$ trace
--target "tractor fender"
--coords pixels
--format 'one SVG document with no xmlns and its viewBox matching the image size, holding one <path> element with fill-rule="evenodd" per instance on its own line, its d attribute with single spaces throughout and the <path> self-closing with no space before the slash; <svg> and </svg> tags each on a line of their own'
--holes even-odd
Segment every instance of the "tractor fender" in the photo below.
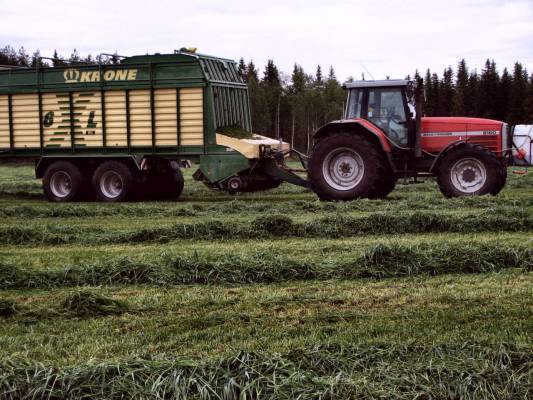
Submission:
<svg viewBox="0 0 533 400">
<path fill-rule="evenodd" d="M 346 131 L 364 136 L 373 142 L 383 152 L 387 159 L 392 171 L 395 171 L 394 165 L 392 161 L 391 154 L 392 149 L 388 139 L 383 131 L 370 122 L 363 119 L 355 119 L 353 120 L 345 120 L 333 121 L 323 126 L 316 131 L 313 136 L 315 142 L 333 132 Z"/>
<path fill-rule="evenodd" d="M 432 173 L 438 169 L 438 165 L 450 151 L 454 150 L 454 149 L 462 147 L 467 144 L 467 140 L 459 140 L 449 144 L 439 152 L 437 156 L 434 161 L 433 161 L 429 170 L 430 173 Z"/>
</svg>

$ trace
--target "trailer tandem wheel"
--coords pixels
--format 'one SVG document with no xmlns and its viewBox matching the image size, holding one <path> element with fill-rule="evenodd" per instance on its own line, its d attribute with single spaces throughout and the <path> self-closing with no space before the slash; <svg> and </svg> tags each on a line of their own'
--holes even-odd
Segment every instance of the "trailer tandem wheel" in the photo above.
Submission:
<svg viewBox="0 0 533 400">
<path fill-rule="evenodd" d="M 99 200 L 106 202 L 118 202 L 132 199 L 136 191 L 137 180 L 133 170 L 127 165 L 119 161 L 105 161 L 95 171 L 93 177 L 93 185 L 96 196 Z"/>
<path fill-rule="evenodd" d="M 83 177 L 79 168 L 73 163 L 65 161 L 58 161 L 52 163 L 46 170 L 43 177 L 43 190 L 45 195 L 50 201 L 59 202 L 67 202 L 77 200 L 82 193 L 83 185 Z"/>
</svg>

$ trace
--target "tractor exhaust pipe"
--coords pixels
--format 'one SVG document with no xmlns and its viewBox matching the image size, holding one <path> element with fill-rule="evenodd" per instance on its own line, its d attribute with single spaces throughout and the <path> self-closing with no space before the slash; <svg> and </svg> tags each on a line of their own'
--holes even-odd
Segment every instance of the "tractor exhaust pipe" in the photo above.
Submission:
<svg viewBox="0 0 533 400">
<path fill-rule="evenodd" d="M 415 123 L 416 127 L 415 136 L 415 157 L 418 158 L 422 157 L 421 140 L 421 121 L 423 110 L 424 97 L 423 88 L 423 78 L 417 78 L 415 85 L 415 110 L 416 116 Z"/>
</svg>

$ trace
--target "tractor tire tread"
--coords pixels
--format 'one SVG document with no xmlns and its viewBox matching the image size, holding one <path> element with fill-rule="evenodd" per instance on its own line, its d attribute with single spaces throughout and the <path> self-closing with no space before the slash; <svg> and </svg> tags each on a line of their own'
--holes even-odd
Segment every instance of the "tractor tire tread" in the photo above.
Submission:
<svg viewBox="0 0 533 400">
<path fill-rule="evenodd" d="M 507 176 L 507 170 L 505 165 L 487 148 L 478 144 L 470 144 L 468 143 L 458 148 L 454 149 L 444 155 L 443 159 L 439 162 L 436 173 L 437 183 L 440 190 L 445 197 L 450 198 L 464 195 L 458 193 L 449 182 L 448 176 L 451 165 L 448 165 L 450 161 L 456 161 L 457 155 L 463 153 L 468 153 L 476 155 L 484 164 L 488 174 L 487 179 L 489 181 L 479 193 L 474 193 L 474 195 L 481 195 L 488 194 L 495 195 L 499 193 L 505 185 Z M 456 156 L 453 158 L 449 157 Z"/>
<path fill-rule="evenodd" d="M 344 200 L 352 200 L 358 198 L 380 198 L 386 196 L 386 190 L 382 189 L 384 183 L 388 174 L 389 169 L 384 156 L 373 143 L 361 135 L 354 134 L 350 132 L 341 131 L 332 133 L 322 138 L 315 143 L 309 161 L 309 178 L 312 184 L 312 188 L 321 200 L 327 201 Z M 345 192 L 336 190 L 330 187 L 323 179 L 322 168 L 323 159 L 329 152 L 338 147 L 351 147 L 359 151 L 360 156 L 364 159 L 365 167 L 365 182 L 361 182 L 357 187 Z"/>
</svg>

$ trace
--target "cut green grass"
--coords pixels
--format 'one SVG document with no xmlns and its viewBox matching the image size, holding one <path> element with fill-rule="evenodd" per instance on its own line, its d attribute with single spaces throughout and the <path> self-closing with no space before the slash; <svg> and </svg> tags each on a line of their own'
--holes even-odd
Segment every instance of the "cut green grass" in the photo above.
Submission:
<svg viewBox="0 0 533 400">
<path fill-rule="evenodd" d="M 291 399 L 375 398 L 402 399 L 481 399 L 495 398 L 505 400 L 530 398 L 531 393 L 533 360 L 529 351 L 510 345 L 489 347 L 469 344 L 458 346 L 374 345 L 346 346 L 332 345 L 291 351 L 283 354 L 259 352 L 237 352 L 222 358 L 199 361 L 181 357 L 166 359 L 147 359 L 84 363 L 63 368 L 47 365 L 13 361 L 0 363 L 0 397 L 8 399 L 56 398 L 61 399 L 186 399 L 222 399 L 233 400 L 250 398 Z"/>
<path fill-rule="evenodd" d="M 162 254 L 151 259 L 137 260 L 123 256 L 96 261 L 46 269 L 27 268 L 0 262 L 0 288 L 41 288 L 86 285 L 147 284 L 162 286 L 199 283 L 210 284 L 277 282 L 305 280 L 350 279 L 365 277 L 378 278 L 424 275 L 439 275 L 449 273 L 476 273 L 515 268 L 533 272 L 533 248 L 526 246 L 492 245 L 473 242 L 451 243 L 436 242 L 424 245 L 407 245 L 394 242 L 390 244 L 379 244 L 368 247 L 361 252 L 339 257 L 301 259 L 277 253 L 271 249 L 259 251 L 249 251 L 242 254 L 213 252 L 200 254 L 178 255 Z"/>
<path fill-rule="evenodd" d="M 386 200 L 321 203 L 311 192 L 287 184 L 268 192 L 239 195 L 219 193 L 191 180 L 191 170 L 185 170 L 185 191 L 179 202 L 146 202 L 119 204 L 86 203 L 54 204 L 43 201 L 40 185 L 29 166 L 0 166 L 0 387 L 0 399 L 41 398 L 73 399 L 152 398 L 385 398 L 408 399 L 416 398 L 509 399 L 532 397 L 533 267 L 533 175 L 511 176 L 500 196 L 444 199 L 432 180 L 418 185 L 400 185 Z"/>
<path fill-rule="evenodd" d="M 530 346 L 533 330 L 531 294 L 532 274 L 510 271 L 506 273 L 391 279 L 381 281 L 355 280 L 222 287 L 196 286 L 183 286 L 162 290 L 154 287 L 138 286 L 99 289 L 99 295 L 125 303 L 129 312 L 107 317 L 96 315 L 84 319 L 63 311 L 65 299 L 72 294 L 69 290 L 5 292 L 5 297 L 31 316 L 20 313 L 4 320 L 0 327 L 0 358 L 16 356 L 37 361 L 53 361 L 64 365 L 92 359 L 113 359 L 132 356 L 139 357 L 175 354 L 194 356 L 214 356 L 227 353 L 232 349 L 252 351 L 284 352 L 292 349 L 331 343 L 346 345 L 361 343 L 462 343 L 466 341 L 497 344 L 504 342 Z M 49 317 L 54 310 L 59 312 L 54 318 Z"/>
<path fill-rule="evenodd" d="M 157 242 L 162 243 L 180 239 L 195 240 L 212 240 L 257 239 L 290 237 L 329 238 L 340 238 L 368 234 L 387 234 L 460 232 L 464 233 L 487 232 L 512 232 L 533 230 L 533 220 L 527 210 L 513 209 L 507 212 L 495 213 L 491 210 L 480 213 L 449 214 L 430 212 L 375 213 L 357 217 L 339 213 L 301 221 L 296 220 L 285 214 L 261 215 L 248 220 L 244 219 L 234 220 L 201 218 L 196 222 L 181 222 L 162 226 L 155 221 L 147 221 L 147 225 L 129 229 L 119 228 L 115 230 L 99 224 L 82 225 L 73 223 L 59 223 L 43 225 L 39 223 L 5 225 L 0 227 L 0 245 L 57 245 L 74 243 L 97 244 Z"/>
</svg>

